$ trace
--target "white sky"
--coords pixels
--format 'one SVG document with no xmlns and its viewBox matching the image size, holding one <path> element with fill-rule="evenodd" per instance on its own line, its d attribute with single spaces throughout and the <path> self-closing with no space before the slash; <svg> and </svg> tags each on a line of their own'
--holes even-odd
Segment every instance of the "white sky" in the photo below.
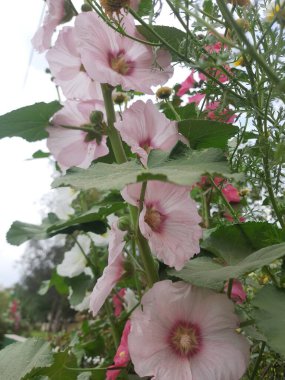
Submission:
<svg viewBox="0 0 285 380">
<path fill-rule="evenodd" d="M 2 186 L 0 188 L 0 285 L 9 286 L 15 283 L 19 278 L 21 268 L 17 263 L 25 249 L 25 244 L 18 247 L 10 245 L 6 242 L 5 236 L 13 221 L 18 220 L 29 223 L 41 223 L 40 200 L 50 189 L 52 169 L 47 159 L 29 160 L 34 152 L 40 149 L 47 151 L 44 142 L 29 143 L 20 138 L 5 138 L 0 141 L 0 169 Z M 44 71 L 47 66 L 44 56 L 34 53 L 29 67 L 32 48 L 30 41 L 38 27 L 44 4 L 43 0 L 15 0 L 2 2 L 0 16 L 1 54 L 0 67 L 1 98 L 0 105 L 0 116 L 12 110 L 41 101 L 49 102 L 57 98 L 56 90 L 49 77 Z M 171 79 L 171 84 L 182 81 L 187 77 L 188 71 L 179 69 L 180 76 Z M 173 19 L 169 18 L 163 22 L 168 25 L 173 24 Z M 79 0 L 73 2 L 78 5 L 83 2 Z"/>
</svg>

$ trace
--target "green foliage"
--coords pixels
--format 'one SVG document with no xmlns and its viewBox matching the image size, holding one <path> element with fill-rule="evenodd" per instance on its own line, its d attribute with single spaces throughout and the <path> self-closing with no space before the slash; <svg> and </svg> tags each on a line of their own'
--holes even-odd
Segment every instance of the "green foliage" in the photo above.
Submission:
<svg viewBox="0 0 285 380">
<path fill-rule="evenodd" d="M 101 207 L 96 206 L 84 213 L 74 215 L 66 221 L 67 220 L 59 220 L 55 214 L 50 213 L 46 219 L 45 218 L 40 226 L 16 221 L 12 224 L 6 236 L 9 243 L 13 245 L 19 245 L 31 239 L 38 240 L 46 239 L 58 234 L 70 234 L 75 231 L 92 232 L 99 234 L 106 233 L 106 224 L 101 220 L 106 218 L 109 215 L 123 208 L 125 204 L 117 202 L 118 203 L 112 205 Z"/>
<path fill-rule="evenodd" d="M 238 131 L 238 127 L 230 124 L 208 120 L 189 119 L 178 122 L 179 131 L 188 139 L 191 147 L 193 149 L 218 148 L 225 149 L 227 146 L 228 139 L 234 136 Z"/>
<path fill-rule="evenodd" d="M 70 285 L 72 289 L 72 293 L 70 299 L 70 304 L 74 306 L 75 305 L 77 305 L 82 302 L 86 294 L 87 289 L 88 289 L 93 282 L 93 279 L 89 276 L 83 273 L 73 278 L 68 279 L 69 285 Z"/>
<path fill-rule="evenodd" d="M 126 184 L 133 183 L 137 181 L 154 180 L 160 180 L 164 181 L 168 180 L 181 185 L 191 185 L 198 181 L 201 175 L 207 173 L 215 174 L 219 173 L 225 176 L 230 176 L 228 166 L 221 151 L 216 149 L 208 149 L 200 152 L 190 152 L 182 158 L 175 160 L 169 160 L 168 155 L 163 152 L 153 151 L 150 153 L 148 162 L 149 168 L 145 169 L 133 161 L 130 161 L 120 165 L 116 164 L 111 165 L 100 163 L 95 164 L 88 169 L 84 170 L 77 168 L 70 169 L 66 175 L 58 178 L 53 183 L 53 187 L 64 186 L 68 185 L 78 189 L 90 189 L 95 187 L 99 191 L 107 191 L 113 189 L 122 190 Z"/>
<path fill-rule="evenodd" d="M 159 43 L 164 39 L 173 49 L 177 51 L 181 51 L 183 47 L 183 44 L 186 38 L 186 33 L 174 27 L 165 26 L 161 25 L 152 25 L 152 29 L 154 30 L 157 35 L 155 35 L 144 26 L 140 24 L 137 28 L 140 34 L 142 34 L 148 41 L 152 42 Z M 172 57 L 173 61 L 177 61 L 181 60 L 178 55 L 171 51 L 170 50 Z"/>
<path fill-rule="evenodd" d="M 259 250 L 251 254 L 237 262 L 231 265 L 221 265 L 215 262 L 211 258 L 205 257 L 199 257 L 189 261 L 182 270 L 178 272 L 173 270 L 167 272 L 171 275 L 198 286 L 216 289 L 220 289 L 223 287 L 223 283 L 231 278 L 238 278 L 246 274 L 254 271 L 264 266 L 269 264 L 285 255 L 285 243 L 275 245 L 266 247 Z"/>
<path fill-rule="evenodd" d="M 4 349 L 0 351 L 0 368 L 1 378 L 8 380 L 20 380 L 24 378 L 28 380 L 31 378 L 26 376 L 32 369 L 37 368 L 46 367 L 51 365 L 53 361 L 51 349 L 48 343 L 42 340 L 32 338 L 23 343 L 16 343 L 8 346 Z"/>
<path fill-rule="evenodd" d="M 69 287 L 68 286 L 64 280 L 63 277 L 59 276 L 55 270 L 54 270 L 50 279 L 51 280 L 47 280 L 43 281 L 38 292 L 39 295 L 45 295 L 52 286 L 54 286 L 57 292 L 62 295 L 68 295 L 69 291 Z"/>
<path fill-rule="evenodd" d="M 43 150 L 39 150 L 35 152 L 32 156 L 34 159 L 45 158 L 50 157 L 50 153 L 46 152 L 41 151 Z"/>
<path fill-rule="evenodd" d="M 272 285 L 268 285 L 260 290 L 256 295 L 252 303 L 257 309 L 253 311 L 256 323 L 261 332 L 266 336 L 268 344 L 270 345 L 272 349 L 281 354 L 285 356 L 285 331 L 284 327 L 285 315 L 285 289 L 278 289 Z"/>
<path fill-rule="evenodd" d="M 60 110 L 61 106 L 58 101 L 54 101 L 50 103 L 45 103 L 43 102 L 21 108 L 0 116 L 0 138 L 9 137 L 20 137 L 30 142 L 41 140 L 49 136 L 45 129 L 48 127 L 50 118 L 54 115 L 54 113 Z"/>
<path fill-rule="evenodd" d="M 138 14 L 141 16 L 144 16 L 149 15 L 152 10 L 152 0 L 141 0 L 139 4 Z"/>
</svg>

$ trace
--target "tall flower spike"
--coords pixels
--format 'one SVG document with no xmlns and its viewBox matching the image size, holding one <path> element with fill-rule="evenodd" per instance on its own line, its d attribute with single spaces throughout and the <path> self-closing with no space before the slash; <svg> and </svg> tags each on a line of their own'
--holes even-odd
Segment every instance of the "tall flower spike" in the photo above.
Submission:
<svg viewBox="0 0 285 380">
<path fill-rule="evenodd" d="M 78 102 L 69 100 L 65 103 L 64 108 L 57 112 L 52 119 L 54 126 L 46 128 L 49 134 L 47 141 L 47 146 L 63 170 L 65 170 L 73 166 L 76 166 L 82 168 L 88 168 L 93 160 L 99 157 L 107 155 L 109 151 L 106 142 L 106 136 L 102 136 L 100 143 L 90 134 L 82 130 L 70 129 L 62 127 L 60 126 L 83 127 L 90 124 L 90 115 L 94 110 L 105 111 L 101 103 L 101 102 L 90 101 L 88 102 Z"/>
<path fill-rule="evenodd" d="M 153 149 L 158 149 L 164 151 L 169 151 L 173 148 L 180 138 L 175 122 L 169 120 L 158 110 L 150 99 L 145 103 L 139 99 L 128 109 L 123 112 L 122 117 L 122 121 L 116 121 L 115 126 L 119 131 L 122 138 L 131 148 L 132 152 L 138 154 L 143 165 L 146 166 L 149 152 Z"/>
<path fill-rule="evenodd" d="M 198 288 L 182 282 L 171 283 L 168 279 L 154 284 L 152 288 L 146 292 L 142 298 L 142 308 L 138 308 L 131 314 L 131 329 L 128 340 L 129 352 L 137 374 L 141 377 L 150 377 L 156 380 L 239 380 L 246 370 L 249 359 L 249 345 L 244 337 L 236 333 L 238 323 L 233 304 L 225 295 L 215 293 L 209 289 Z"/>
<path fill-rule="evenodd" d="M 164 83 L 173 75 L 173 70 L 170 64 L 171 60 L 170 54 L 166 51 L 160 50 L 154 55 L 151 48 L 122 35 L 112 29 L 93 12 L 86 12 L 76 17 L 75 24 L 76 34 L 79 40 L 79 49 L 84 67 L 89 76 L 95 80 L 115 86 L 120 84 L 124 90 L 132 90 L 141 91 L 148 94 L 154 94 L 150 87 Z M 132 28 L 130 25 L 130 18 L 126 18 L 126 23 L 129 32 Z M 134 21 L 133 24 L 133 33 L 134 31 Z"/>
<path fill-rule="evenodd" d="M 165 182 L 155 181 L 148 181 L 143 204 L 143 208 L 139 216 L 139 226 L 142 234 L 149 242 L 150 247 L 154 255 L 166 264 L 180 270 L 192 256 L 200 252 L 199 240 L 202 236 L 202 230 L 199 225 L 201 219 L 198 213 L 196 203 L 189 197 L 189 188 Z M 124 199 L 129 203 L 138 207 L 139 206 L 142 183 L 134 183 L 126 186 L 121 193 Z"/>
<path fill-rule="evenodd" d="M 117 226 L 117 222 L 114 222 L 111 228 L 109 250 L 108 265 L 104 270 L 102 276 L 98 280 L 92 292 L 90 302 L 90 309 L 95 317 L 99 311 L 115 285 L 119 280 L 124 273 L 123 262 L 123 257 L 122 253 L 125 243 L 123 239 L 127 231 L 120 231 Z"/>
<path fill-rule="evenodd" d="M 46 1 L 48 9 L 44 19 L 43 24 L 37 31 L 31 41 L 34 48 L 40 53 L 41 53 L 50 48 L 52 35 L 54 31 L 57 26 L 63 19 L 65 14 L 64 5 L 64 0 L 48 0 Z"/>
<path fill-rule="evenodd" d="M 75 37 L 74 28 L 70 27 L 64 27 L 60 32 L 54 46 L 47 52 L 46 57 L 52 74 L 54 78 L 55 83 L 61 87 L 64 95 L 69 99 L 73 99 L 88 100 L 92 99 L 103 100 L 100 83 L 95 81 L 87 74 L 82 62 L 77 46 L 77 42 Z"/>
</svg>

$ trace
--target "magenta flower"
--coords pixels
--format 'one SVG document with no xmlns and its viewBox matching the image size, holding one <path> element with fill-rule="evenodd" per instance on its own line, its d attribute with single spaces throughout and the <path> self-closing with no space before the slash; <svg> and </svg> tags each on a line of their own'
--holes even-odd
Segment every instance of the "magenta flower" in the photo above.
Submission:
<svg viewBox="0 0 285 380">
<path fill-rule="evenodd" d="M 201 94 L 199 93 L 197 94 L 196 94 L 188 98 L 188 102 L 190 103 L 194 103 L 198 106 L 201 101 L 202 100 L 204 99 L 206 95 L 205 94 Z"/>
<path fill-rule="evenodd" d="M 75 24 L 76 34 L 79 40 L 79 49 L 84 67 L 89 76 L 95 80 L 115 86 L 119 84 L 126 90 L 132 90 L 141 91 L 145 93 L 152 94 L 151 86 L 164 84 L 173 74 L 173 70 L 170 64 L 171 60 L 170 54 L 164 50 L 160 50 L 154 55 L 151 48 L 121 35 L 112 29 L 93 12 L 86 12 L 76 17 Z M 128 27 L 128 31 L 133 28 Z"/>
<path fill-rule="evenodd" d="M 235 221 L 232 215 L 228 214 L 229 213 L 224 213 L 223 217 L 227 219 L 230 223 L 231 221 L 231 223 Z M 245 218 L 241 216 L 242 217 L 238 217 L 238 219 L 240 223 L 244 223 L 246 220 Z"/>
<path fill-rule="evenodd" d="M 142 234 L 149 242 L 150 248 L 155 256 L 166 264 L 180 270 L 192 256 L 200 252 L 199 241 L 202 235 L 202 230 L 199 225 L 201 219 L 198 213 L 196 203 L 189 197 L 189 188 L 165 182 L 155 181 L 148 181 L 143 204 L 143 208 L 139 216 L 139 226 Z M 138 207 L 141 191 L 142 183 L 134 183 L 126 186 L 121 193 L 124 199 L 129 203 Z"/>
<path fill-rule="evenodd" d="M 86 132 L 82 130 L 70 129 L 61 126 L 82 127 L 86 127 L 86 125 L 90 124 L 90 114 L 96 110 L 104 112 L 104 108 L 100 102 L 91 101 L 87 102 L 78 102 L 69 100 L 65 103 L 64 108 L 57 112 L 52 119 L 53 126 L 47 128 L 49 135 L 47 139 L 47 145 L 50 151 L 58 162 L 61 168 L 65 170 L 73 166 L 76 166 L 82 168 L 88 168 L 93 160 L 99 157 L 107 155 L 109 151 L 106 142 L 106 136 L 102 136 L 101 142 L 96 141 L 91 132 Z"/>
<path fill-rule="evenodd" d="M 145 103 L 139 99 L 128 109 L 123 112 L 122 117 L 122 121 L 116 121 L 115 126 L 119 131 L 122 138 L 131 148 L 132 152 L 138 154 L 144 166 L 147 166 L 148 153 L 153 149 L 158 149 L 164 151 L 170 151 L 181 138 L 176 127 L 176 123 L 167 119 L 163 113 L 159 112 L 150 99 Z"/>
<path fill-rule="evenodd" d="M 108 264 L 105 268 L 102 275 L 98 280 L 92 292 L 90 300 L 90 309 L 95 317 L 96 316 L 107 298 L 116 284 L 124 273 L 123 260 L 123 256 L 122 252 L 125 244 L 124 239 L 126 232 L 119 230 L 117 226 L 117 222 L 114 222 L 111 227 L 110 236 L 109 251 Z"/>
<path fill-rule="evenodd" d="M 221 184 L 223 184 L 222 188 L 222 192 L 225 197 L 229 203 L 239 203 L 241 199 L 240 196 L 238 189 L 234 187 L 234 186 L 228 183 L 227 182 L 224 178 L 220 177 L 215 177 L 214 180 L 215 184 L 218 186 Z"/>
<path fill-rule="evenodd" d="M 244 303 L 246 299 L 247 295 L 243 288 L 242 284 L 239 280 L 235 279 L 233 281 L 231 292 L 231 298 L 235 303 L 240 304 Z M 228 280 L 225 284 L 224 291 L 226 294 L 228 290 Z"/>
<path fill-rule="evenodd" d="M 154 284 L 152 288 L 146 292 L 142 298 L 142 308 L 136 308 L 131 317 L 131 329 L 128 340 L 130 356 L 136 372 L 140 377 L 149 376 L 156 380 L 239 380 L 246 370 L 249 360 L 249 345 L 245 338 L 235 331 L 238 325 L 238 321 L 234 311 L 234 305 L 225 295 L 215 293 L 210 290 L 195 287 L 182 282 L 171 283 L 168 279 Z"/>
<path fill-rule="evenodd" d="M 110 366 L 106 373 L 106 380 L 116 380 L 118 376 L 121 371 L 120 369 L 112 370 L 113 367 L 126 367 L 126 366 L 130 360 L 130 358 L 128 346 L 128 337 L 130 332 L 131 324 L 129 320 L 128 320 L 125 325 L 122 335 L 120 344 L 117 350 L 116 354 L 114 358 L 114 365 Z"/>
<path fill-rule="evenodd" d="M 220 105 L 221 105 L 219 101 L 215 101 L 207 104 L 206 109 L 208 111 L 207 116 L 209 119 L 214 120 L 222 121 L 226 123 L 234 123 L 237 116 L 234 113 L 234 111 L 228 108 L 220 109 Z"/>
<path fill-rule="evenodd" d="M 182 96 L 191 88 L 193 88 L 196 82 L 194 78 L 194 70 L 192 70 L 190 74 L 186 79 L 186 80 L 182 82 L 179 89 L 177 93 L 177 96 Z"/>
<path fill-rule="evenodd" d="M 114 312 L 115 317 L 119 317 L 123 310 L 123 298 L 126 292 L 126 290 L 125 288 L 121 288 L 119 292 L 115 294 L 112 298 L 114 309 L 115 309 Z"/>
<path fill-rule="evenodd" d="M 102 94 L 99 82 L 95 82 L 86 72 L 81 60 L 81 58 L 77 48 L 77 42 L 75 37 L 74 28 L 70 27 L 64 27 L 60 32 L 54 47 L 53 47 L 47 52 L 46 56 L 51 72 L 54 77 L 54 82 L 61 87 L 64 94 L 68 99 L 79 99 L 81 100 L 98 99 L 102 100 Z"/>
<path fill-rule="evenodd" d="M 34 48 L 40 53 L 41 53 L 50 48 L 52 35 L 55 29 L 63 19 L 65 13 L 64 8 L 64 0 L 47 0 L 46 3 L 47 3 L 48 11 L 47 11 L 44 19 L 43 24 L 37 31 L 31 41 Z"/>
</svg>

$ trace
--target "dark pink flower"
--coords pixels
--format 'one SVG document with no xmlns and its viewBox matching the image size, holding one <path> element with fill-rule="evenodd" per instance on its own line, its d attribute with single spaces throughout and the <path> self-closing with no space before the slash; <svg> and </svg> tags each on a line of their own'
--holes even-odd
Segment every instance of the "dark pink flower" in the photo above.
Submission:
<svg viewBox="0 0 285 380">
<path fill-rule="evenodd" d="M 117 221 L 112 224 L 110 234 L 108 265 L 105 268 L 102 275 L 98 280 L 92 292 L 90 300 L 90 309 L 95 317 L 114 287 L 124 273 L 123 260 L 123 251 L 125 243 L 124 238 L 126 231 L 118 230 Z"/>
<path fill-rule="evenodd" d="M 196 203 L 190 198 L 189 194 L 190 188 L 183 186 L 179 186 L 171 183 L 156 181 L 148 181 L 143 204 L 143 208 L 139 216 L 139 226 L 142 234 L 148 241 L 153 254 L 160 260 L 166 264 L 179 270 L 183 267 L 188 260 L 200 251 L 199 242 L 202 235 L 202 230 L 200 226 L 201 218 L 198 213 Z M 141 193 L 141 183 L 134 183 L 126 186 L 121 193 L 124 199 L 129 203 L 138 207 Z"/>
<path fill-rule="evenodd" d="M 220 52 L 222 49 L 224 45 L 223 46 L 222 42 L 218 41 L 213 44 L 205 46 L 205 50 L 209 53 L 220 53 Z"/>
<path fill-rule="evenodd" d="M 123 298 L 126 292 L 126 289 L 124 288 L 122 288 L 119 292 L 115 294 L 112 298 L 114 309 L 115 309 L 114 312 L 115 317 L 119 317 L 123 310 Z"/>
<path fill-rule="evenodd" d="M 129 351 L 128 346 L 128 337 L 130 332 L 131 324 L 129 320 L 128 320 L 125 325 L 122 335 L 120 344 L 117 350 L 116 354 L 114 358 L 114 365 L 110 366 L 109 369 L 106 374 L 106 380 L 116 380 L 121 370 L 118 369 L 114 370 L 110 370 L 111 368 L 116 367 L 126 367 L 130 359 Z"/>
<path fill-rule="evenodd" d="M 196 82 L 194 78 L 194 71 L 192 70 L 190 74 L 186 79 L 186 80 L 182 82 L 179 89 L 177 93 L 177 96 L 182 96 L 191 88 L 193 88 Z"/>
<path fill-rule="evenodd" d="M 150 100 L 145 103 L 139 99 L 128 109 L 123 112 L 122 117 L 122 121 L 116 121 L 115 126 L 119 131 L 122 138 L 131 148 L 132 152 L 138 154 L 144 166 L 147 166 L 147 161 L 149 153 L 152 149 L 158 149 L 164 151 L 170 151 L 181 138 L 177 129 L 176 123 L 167 119 L 164 114 L 160 112 Z"/>
<path fill-rule="evenodd" d="M 47 128 L 49 135 L 47 141 L 47 145 L 50 151 L 58 162 L 61 168 L 65 170 L 73 166 L 76 166 L 82 168 L 88 168 L 94 159 L 107 155 L 109 151 L 106 142 L 106 136 L 102 136 L 101 142 L 99 142 L 86 132 L 82 130 L 70 129 L 61 126 L 84 127 L 90 123 L 90 115 L 94 110 L 105 112 L 102 103 L 98 101 L 80 102 L 70 100 L 65 103 L 63 108 L 55 114 L 52 120 L 53 126 Z"/>
<path fill-rule="evenodd" d="M 199 105 L 200 102 L 202 102 L 200 101 L 204 99 L 206 95 L 205 94 L 201 94 L 199 93 L 197 94 L 196 94 L 188 98 L 188 102 L 191 103 L 196 103 L 194 104 Z"/>
<path fill-rule="evenodd" d="M 99 82 L 95 82 L 87 73 L 82 63 L 81 57 L 77 47 L 77 42 L 75 37 L 74 28 L 70 27 L 64 27 L 60 32 L 57 40 L 54 46 L 47 52 L 46 57 L 52 74 L 54 78 L 55 83 L 61 87 L 64 94 L 68 99 L 93 100 L 98 99 L 103 100 L 100 84 Z"/>
<path fill-rule="evenodd" d="M 209 103 L 206 106 L 206 110 L 208 111 L 207 116 L 209 119 L 214 120 L 222 121 L 226 123 L 232 123 L 235 121 L 236 117 L 233 110 L 232 110 L 228 108 L 221 109 L 221 103 L 217 101 Z"/>
<path fill-rule="evenodd" d="M 55 29 L 63 19 L 65 11 L 64 10 L 64 0 L 46 0 L 47 5 L 48 9 L 44 19 L 43 24 L 37 31 L 31 41 L 33 46 L 37 51 L 41 53 L 50 48 L 52 35 Z"/>
<path fill-rule="evenodd" d="M 195 287 L 180 281 L 175 283 L 165 280 L 154 284 L 152 288 L 146 292 L 142 298 L 142 307 L 138 307 L 131 315 L 131 329 L 128 340 L 129 353 L 136 372 L 140 377 L 149 377 L 156 380 L 239 380 L 245 372 L 249 362 L 249 345 L 245 337 L 237 333 L 238 320 L 234 312 L 234 304 L 223 294 L 218 294 L 208 289 Z"/>
<path fill-rule="evenodd" d="M 158 50 L 155 57 L 150 47 L 137 42 L 127 37 L 121 35 L 108 26 L 95 12 L 87 12 L 78 15 L 75 21 L 75 28 L 79 43 L 78 47 L 84 67 L 91 78 L 102 83 L 107 83 L 113 86 L 121 85 L 126 90 L 134 90 L 152 94 L 151 86 L 164 84 L 173 74 L 173 69 L 171 66 L 171 56 L 166 50 Z M 128 32 L 132 28 L 128 27 Z M 126 22 L 128 24 L 128 18 Z"/>
<path fill-rule="evenodd" d="M 219 177 L 215 177 L 214 180 L 215 184 L 218 186 L 221 184 L 223 184 L 222 188 L 222 192 L 225 197 L 229 203 L 239 203 L 241 199 L 239 193 L 238 189 L 236 188 L 232 185 L 228 183 L 227 182 L 224 178 Z"/>
<path fill-rule="evenodd" d="M 225 212 L 223 216 L 230 222 L 234 222 L 234 220 L 233 216 L 229 215 L 231 214 L 226 213 Z M 238 217 L 239 221 L 239 222 L 243 223 L 247 220 L 245 218 L 241 216 L 242 217 Z"/>
<path fill-rule="evenodd" d="M 247 295 L 243 288 L 242 284 L 239 280 L 235 279 L 233 281 L 231 292 L 231 298 L 235 303 L 240 304 L 244 303 L 246 299 Z M 225 284 L 224 291 L 226 294 L 228 290 L 228 280 Z"/>
</svg>

